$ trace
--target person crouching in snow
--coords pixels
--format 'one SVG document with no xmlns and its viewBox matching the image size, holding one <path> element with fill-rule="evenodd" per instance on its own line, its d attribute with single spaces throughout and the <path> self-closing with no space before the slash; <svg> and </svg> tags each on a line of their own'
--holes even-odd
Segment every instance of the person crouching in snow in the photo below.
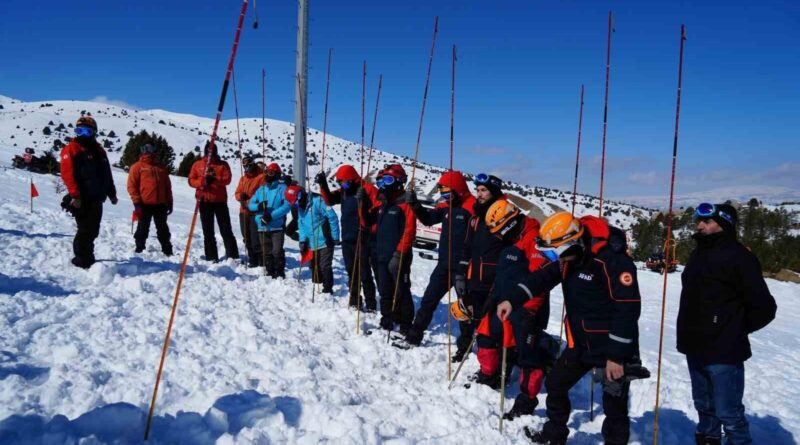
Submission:
<svg viewBox="0 0 800 445">
<path fill-rule="evenodd" d="M 131 167 L 128 175 L 127 188 L 136 213 L 138 214 L 138 223 L 134 237 L 136 246 L 135 253 L 144 252 L 149 231 L 151 219 L 154 221 L 158 239 L 164 254 L 170 256 L 174 253 L 170 239 L 171 235 L 167 223 L 167 216 L 173 212 L 173 198 L 169 173 L 166 167 L 162 165 L 158 158 L 156 146 L 146 143 L 141 149 L 141 157 Z"/>
<path fill-rule="evenodd" d="M 448 171 L 443 174 L 437 184 L 441 199 L 434 209 L 429 210 L 420 205 L 414 190 L 407 190 L 405 200 L 411 207 L 415 215 L 422 224 L 429 226 L 441 223 L 441 233 L 438 245 L 438 261 L 433 271 L 410 330 L 405 339 L 409 346 L 418 346 L 421 342 L 425 331 L 431 322 L 435 310 L 441 299 L 454 284 L 454 272 L 459 266 L 463 243 L 474 206 L 475 200 L 462 173 L 458 171 Z"/>
<path fill-rule="evenodd" d="M 223 241 L 227 258 L 239 259 L 238 246 L 232 228 L 227 203 L 227 191 L 226 186 L 230 183 L 232 178 L 230 168 L 227 162 L 221 159 L 218 154 L 216 144 L 211 145 L 209 140 L 204 147 L 204 157 L 196 161 L 192 166 L 188 181 L 191 187 L 196 188 L 196 197 L 199 201 L 199 211 L 204 240 L 205 260 L 215 262 L 219 261 L 214 228 L 214 220 L 216 219 Z"/>
<path fill-rule="evenodd" d="M 265 271 L 272 278 L 285 277 L 284 227 L 286 215 L 290 212 L 290 206 L 285 197 L 286 185 L 280 181 L 281 171 L 277 163 L 272 163 L 266 168 L 264 184 L 259 187 L 251 198 L 249 204 L 249 210 L 256 213 L 256 221 L 259 233 Z"/>
<path fill-rule="evenodd" d="M 235 198 L 240 204 L 239 218 L 240 220 L 240 228 L 248 256 L 248 267 L 263 266 L 263 259 L 256 220 L 255 213 L 249 210 L 249 201 L 259 187 L 264 184 L 264 175 L 260 173 L 258 165 L 249 156 L 243 158 L 242 165 L 245 174 L 240 179 L 235 192 Z"/>
<path fill-rule="evenodd" d="M 303 188 L 297 185 L 290 185 L 285 192 L 285 197 L 290 206 L 297 209 L 298 233 L 301 256 L 310 249 L 313 253 L 312 266 L 312 276 L 315 283 L 321 280 L 323 287 L 322 292 L 330 294 L 333 290 L 333 272 L 332 267 L 334 247 L 340 243 L 339 221 L 335 212 L 328 206 L 324 202 L 320 195 L 313 193 L 309 195 Z"/>
<path fill-rule="evenodd" d="M 536 247 L 540 224 L 536 219 L 527 217 L 513 204 L 507 201 L 497 201 L 488 209 L 485 220 L 489 232 L 502 240 L 504 246 L 497 266 L 495 283 L 489 301 L 490 307 L 478 325 L 476 342 L 478 347 L 477 356 L 480 368 L 476 375 L 476 382 L 497 389 L 500 385 L 501 347 L 513 347 L 510 358 L 520 369 L 520 391 L 511 410 L 503 416 L 510 421 L 522 415 L 532 415 L 537 405 L 537 397 L 544 380 L 545 352 L 539 346 L 549 319 L 549 293 L 540 293 L 512 312 L 506 320 L 500 320 L 493 310 L 524 274 L 540 269 L 548 261 Z M 507 366 L 507 376 L 514 366 Z M 454 313 L 464 312 L 453 308 Z"/>
<path fill-rule="evenodd" d="M 381 319 L 380 323 L 381 329 L 392 330 L 394 323 L 399 323 L 400 334 L 406 335 L 411 325 L 414 314 L 414 307 L 410 287 L 410 271 L 413 255 L 412 248 L 416 230 L 416 218 L 411 208 L 403 199 L 404 187 L 407 177 L 403 167 L 397 163 L 389 166 L 379 173 L 378 185 L 382 204 L 377 211 L 377 241 L 376 250 Z M 366 199 L 366 193 L 362 187 L 358 193 L 363 193 L 362 202 Z"/>
</svg>

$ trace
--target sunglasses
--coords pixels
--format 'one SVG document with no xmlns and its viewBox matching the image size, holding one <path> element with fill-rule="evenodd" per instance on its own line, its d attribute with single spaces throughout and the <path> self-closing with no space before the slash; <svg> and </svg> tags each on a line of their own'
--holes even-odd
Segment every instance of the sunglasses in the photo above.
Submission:
<svg viewBox="0 0 800 445">
<path fill-rule="evenodd" d="M 77 136 L 86 137 L 91 137 L 94 133 L 93 129 L 89 127 L 83 126 L 79 126 L 75 128 L 75 133 Z"/>
<path fill-rule="evenodd" d="M 724 219 L 730 223 L 734 225 L 733 217 L 727 213 L 718 209 L 714 204 L 708 203 L 700 203 L 695 210 L 695 219 L 699 220 L 704 219 L 710 219 L 716 214 L 717 214 Z"/>
</svg>

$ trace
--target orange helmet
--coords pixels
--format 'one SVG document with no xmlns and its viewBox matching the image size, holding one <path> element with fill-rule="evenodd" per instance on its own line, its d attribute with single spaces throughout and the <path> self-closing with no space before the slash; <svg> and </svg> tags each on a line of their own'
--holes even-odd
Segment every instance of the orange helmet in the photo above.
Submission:
<svg viewBox="0 0 800 445">
<path fill-rule="evenodd" d="M 450 314 L 455 320 L 464 322 L 468 321 L 472 319 L 472 315 L 470 310 L 464 306 L 460 300 L 453 302 L 450 306 Z"/>
<path fill-rule="evenodd" d="M 584 228 L 579 219 L 575 218 L 570 212 L 557 212 L 546 219 L 541 226 L 537 244 L 538 248 L 543 251 L 555 251 L 559 256 L 569 248 L 577 244 L 584 232 Z"/>
<path fill-rule="evenodd" d="M 98 128 L 95 120 L 93 117 L 86 115 L 88 116 L 81 116 L 76 122 L 76 127 L 80 126 L 92 128 L 93 132 L 97 132 Z"/>
<path fill-rule="evenodd" d="M 506 200 L 498 200 L 491 205 L 487 211 L 485 218 L 485 221 L 490 233 L 494 234 L 499 232 L 503 236 L 506 226 L 520 214 L 519 209 L 512 203 Z"/>
</svg>

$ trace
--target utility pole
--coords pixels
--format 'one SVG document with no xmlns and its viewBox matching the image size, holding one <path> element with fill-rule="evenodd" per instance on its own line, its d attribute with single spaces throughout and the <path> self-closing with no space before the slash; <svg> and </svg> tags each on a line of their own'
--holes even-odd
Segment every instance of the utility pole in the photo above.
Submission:
<svg viewBox="0 0 800 445">
<path fill-rule="evenodd" d="M 299 79 L 299 84 L 296 89 L 295 114 L 294 154 L 293 167 L 293 179 L 300 184 L 305 184 L 306 178 L 306 137 L 307 129 L 306 114 L 302 108 L 308 108 L 307 93 L 307 84 L 308 62 L 307 58 L 308 40 L 308 0 L 298 0 L 298 22 L 297 45 L 296 74 L 295 79 Z"/>
</svg>

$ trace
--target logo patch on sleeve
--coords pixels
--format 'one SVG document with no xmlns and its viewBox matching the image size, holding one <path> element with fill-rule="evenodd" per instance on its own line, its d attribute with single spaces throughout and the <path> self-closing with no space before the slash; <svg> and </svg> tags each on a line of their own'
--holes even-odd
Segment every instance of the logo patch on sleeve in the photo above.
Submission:
<svg viewBox="0 0 800 445">
<path fill-rule="evenodd" d="M 631 273 L 629 272 L 624 272 L 620 274 L 619 279 L 620 283 L 625 286 L 631 286 L 633 283 L 633 277 Z"/>
</svg>

